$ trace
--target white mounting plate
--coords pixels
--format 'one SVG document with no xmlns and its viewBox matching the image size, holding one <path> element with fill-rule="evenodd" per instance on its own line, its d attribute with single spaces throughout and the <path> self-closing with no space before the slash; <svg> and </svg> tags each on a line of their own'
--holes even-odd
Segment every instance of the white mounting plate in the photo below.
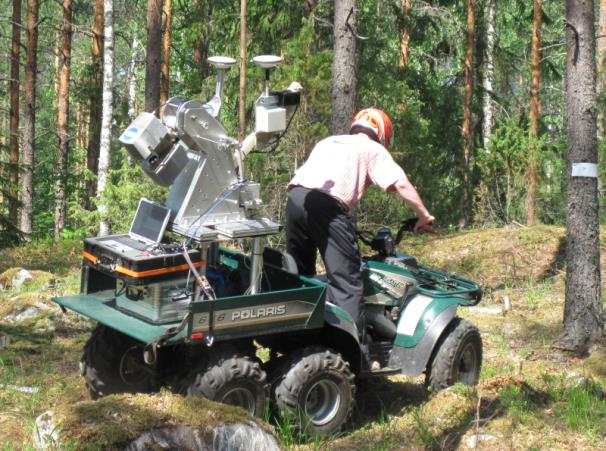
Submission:
<svg viewBox="0 0 606 451">
<path fill-rule="evenodd" d="M 264 69 L 270 69 L 275 67 L 282 63 L 283 59 L 281 57 L 273 55 L 261 55 L 253 57 L 252 62 L 257 65 Z"/>
<path fill-rule="evenodd" d="M 207 61 L 212 65 L 218 68 L 219 69 L 227 69 L 236 63 L 236 60 L 232 58 L 224 56 L 211 56 L 213 57 L 209 57 Z"/>
</svg>

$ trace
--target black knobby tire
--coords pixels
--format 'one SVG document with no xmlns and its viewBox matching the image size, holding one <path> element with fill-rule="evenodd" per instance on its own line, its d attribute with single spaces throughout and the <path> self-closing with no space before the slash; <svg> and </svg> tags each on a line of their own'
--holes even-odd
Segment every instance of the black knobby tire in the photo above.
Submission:
<svg viewBox="0 0 606 451">
<path fill-rule="evenodd" d="M 266 373 L 261 369 L 261 365 L 255 358 L 239 353 L 224 353 L 216 356 L 206 364 L 201 365 L 191 371 L 186 384 L 186 394 L 194 396 L 203 397 L 215 401 L 242 407 L 252 415 L 259 417 L 264 417 L 267 398 L 266 381 Z"/>
<path fill-rule="evenodd" d="M 436 392 L 456 383 L 461 382 L 467 385 L 474 385 L 478 383 L 482 360 L 482 341 L 478 330 L 472 323 L 456 317 L 449 325 L 438 342 L 435 348 L 427 370 L 426 379 L 426 385 L 432 392 Z"/>
<path fill-rule="evenodd" d="M 99 325 L 93 331 L 85 346 L 81 360 L 81 374 L 84 378 L 87 387 L 93 399 L 116 393 L 127 393 L 150 392 L 158 388 L 153 370 L 145 366 L 143 359 L 143 344 L 136 340 L 120 332 L 103 325 Z"/>
<path fill-rule="evenodd" d="M 355 399 L 354 376 L 347 363 L 340 354 L 333 350 L 318 346 L 314 346 L 295 351 L 283 358 L 272 376 L 272 399 L 278 414 L 295 422 L 304 434 L 311 435 L 329 436 L 339 432 L 350 417 Z"/>
</svg>

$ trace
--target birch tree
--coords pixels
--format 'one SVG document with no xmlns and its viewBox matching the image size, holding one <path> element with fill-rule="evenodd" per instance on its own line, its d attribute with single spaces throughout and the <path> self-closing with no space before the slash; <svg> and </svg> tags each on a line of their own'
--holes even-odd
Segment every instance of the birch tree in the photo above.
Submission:
<svg viewBox="0 0 606 451">
<path fill-rule="evenodd" d="M 133 32 L 133 37 L 131 47 L 131 58 L 129 67 L 128 88 L 128 116 L 129 122 L 133 120 L 136 116 L 135 105 L 136 97 L 137 79 L 136 75 L 137 61 L 138 50 L 139 42 L 138 43 L 136 32 Z"/>
<path fill-rule="evenodd" d="M 585 353 L 593 341 L 603 334 L 604 320 L 601 298 L 599 225 L 597 159 L 595 76 L 596 72 L 594 23 L 594 6 L 592 0 L 566 0 L 566 101 L 568 144 L 568 202 L 566 248 L 566 259 L 567 263 L 563 333 L 556 343 L 556 347 L 578 353 Z"/>
<path fill-rule="evenodd" d="M 113 0 L 104 0 L 104 49 L 103 72 L 102 118 L 101 129 L 99 168 L 97 191 L 99 210 L 101 218 L 99 230 L 99 235 L 102 236 L 109 234 L 109 226 L 106 215 L 108 209 L 104 197 L 104 193 L 111 162 L 111 142 L 113 107 L 113 95 L 114 45 L 113 18 Z"/>
<path fill-rule="evenodd" d="M 486 39 L 485 62 L 485 67 L 482 84 L 483 86 L 483 109 L 482 136 L 483 148 L 487 151 L 493 124 L 494 106 L 492 97 L 493 93 L 495 37 L 496 37 L 495 24 L 496 0 L 488 0 L 486 19 Z"/>
<path fill-rule="evenodd" d="M 246 59 L 247 29 L 246 15 L 247 11 L 247 0 L 240 0 L 240 67 L 239 90 L 239 138 L 241 142 L 243 141 L 246 133 L 245 127 L 246 125 Z"/>
<path fill-rule="evenodd" d="M 18 220 L 18 194 L 19 172 L 18 168 L 19 164 L 19 110 L 20 104 L 19 100 L 20 88 L 20 59 L 21 37 L 21 0 L 13 0 L 12 22 L 12 37 L 10 71 L 10 132 L 9 177 L 9 185 L 8 196 L 9 214 L 8 219 L 12 226 L 16 228 Z"/>
<path fill-rule="evenodd" d="M 61 33 L 62 37 L 62 45 L 59 52 L 60 60 L 59 64 L 60 68 L 58 95 L 57 132 L 59 143 L 59 148 L 56 169 L 58 170 L 55 188 L 55 238 L 58 239 L 65 223 L 66 211 L 66 202 L 67 194 L 66 190 L 67 178 L 69 146 L 69 133 L 68 129 L 70 78 L 71 60 L 72 30 L 72 0 L 63 0 L 63 25 Z"/>
<path fill-rule="evenodd" d="M 334 34 L 333 81 L 331 96 L 332 100 L 331 129 L 333 134 L 343 134 L 349 131 L 351 120 L 355 113 L 356 85 L 357 81 L 356 66 L 356 0 L 334 0 L 334 22 L 333 26 Z"/>
<path fill-rule="evenodd" d="M 24 87 L 25 95 L 24 128 L 23 167 L 23 174 L 21 188 L 22 204 L 20 228 L 26 241 L 30 241 L 33 229 L 32 219 L 33 215 L 33 175 L 33 170 L 35 158 L 35 137 L 36 103 L 37 56 L 38 38 L 38 23 L 39 5 L 38 0 L 27 0 L 27 43 L 26 54 L 25 83 Z"/>
</svg>

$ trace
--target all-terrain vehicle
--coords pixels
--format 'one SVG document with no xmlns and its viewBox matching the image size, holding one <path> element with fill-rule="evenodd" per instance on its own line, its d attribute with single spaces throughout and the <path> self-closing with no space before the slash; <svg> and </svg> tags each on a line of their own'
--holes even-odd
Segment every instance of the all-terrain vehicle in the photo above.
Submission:
<svg viewBox="0 0 606 451">
<path fill-rule="evenodd" d="M 265 70 L 265 91 L 255 103 L 256 129 L 241 143 L 229 137 L 218 120 L 224 71 L 236 61 L 221 56 L 209 59 L 219 72 L 215 97 L 206 103 L 173 98 L 163 107 L 161 120 L 152 114 L 142 112 L 119 138 L 153 181 L 172 188 L 164 206 L 142 198 L 128 233 L 84 239 L 81 294 L 53 299 L 63 308 L 73 310 L 99 323 L 86 344 L 81 361 L 82 375 L 93 398 L 120 392 L 152 392 L 164 386 L 176 392 L 241 406 L 253 415 L 264 416 L 269 398 L 273 411 L 300 419 L 311 432 L 328 435 L 340 430 L 353 409 L 356 379 L 378 374 L 403 374 L 415 376 L 425 373 L 427 385 L 436 391 L 457 382 L 475 384 L 478 380 L 482 356 L 482 342 L 476 327 L 457 316 L 457 307 L 477 304 L 481 297 L 481 287 L 470 281 L 420 266 L 413 257 L 395 252 L 407 224 L 394 236 L 385 228 L 373 236 L 359 235 L 376 253 L 364 259 L 366 331 L 358 331 L 351 317 L 327 298 L 327 283 L 319 278 L 302 277 L 288 254 L 263 246 L 263 238 L 279 232 L 279 224 L 257 215 L 261 204 L 258 184 L 244 178 L 243 158 L 255 146 L 272 144 L 287 130 L 286 116 L 300 103 L 297 90 L 269 91 L 269 73 L 282 60 L 263 55 L 252 60 Z M 221 246 L 227 240 L 243 240 L 251 247 L 250 255 Z M 259 349 L 265 349 L 264 361 L 259 360 Z"/>
</svg>

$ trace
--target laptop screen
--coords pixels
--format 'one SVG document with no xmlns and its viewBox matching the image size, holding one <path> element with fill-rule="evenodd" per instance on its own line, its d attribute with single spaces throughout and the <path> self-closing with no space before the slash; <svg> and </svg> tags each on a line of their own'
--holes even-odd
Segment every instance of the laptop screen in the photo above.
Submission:
<svg viewBox="0 0 606 451">
<path fill-rule="evenodd" d="M 143 238 L 155 242 L 159 242 L 162 238 L 169 220 L 171 210 L 164 206 L 143 198 L 139 202 L 138 208 L 132 222 L 129 234 L 136 238 Z"/>
</svg>

